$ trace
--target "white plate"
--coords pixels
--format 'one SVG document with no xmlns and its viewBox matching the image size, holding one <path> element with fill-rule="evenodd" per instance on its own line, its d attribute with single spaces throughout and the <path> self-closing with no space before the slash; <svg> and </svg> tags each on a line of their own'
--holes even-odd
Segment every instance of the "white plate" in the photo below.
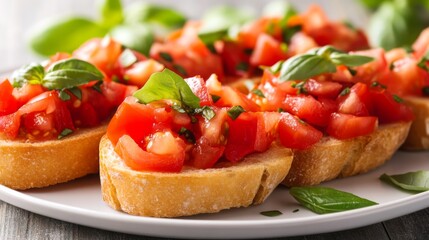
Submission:
<svg viewBox="0 0 429 240">
<path fill-rule="evenodd" d="M 394 174 L 420 170 L 429 170 L 429 153 L 425 152 L 417 153 L 410 153 L 398 152 L 390 162 L 378 169 L 369 173 L 354 177 L 332 181 L 323 185 L 350 192 L 380 203 L 375 206 L 333 214 L 317 215 L 303 208 L 288 194 L 288 190 L 283 187 L 277 188 L 264 204 L 247 208 L 227 210 L 216 214 L 206 214 L 185 218 L 165 219 L 131 216 L 111 209 L 102 201 L 100 191 L 98 177 L 92 176 L 68 183 L 38 190 L 24 191 L 15 191 L 0 185 L 0 199 L 13 205 L 42 215 L 74 223 L 107 230 L 127 233 L 161 237 L 182 238 L 255 238 L 289 236 L 320 233 L 348 229 L 368 225 L 416 211 L 424 208 L 429 207 L 429 192 L 414 194 L 398 190 L 382 182 L 377 178 L 383 173 Z M 269 210 L 280 210 L 283 214 L 276 217 L 263 217 L 260 212 Z"/>
</svg>

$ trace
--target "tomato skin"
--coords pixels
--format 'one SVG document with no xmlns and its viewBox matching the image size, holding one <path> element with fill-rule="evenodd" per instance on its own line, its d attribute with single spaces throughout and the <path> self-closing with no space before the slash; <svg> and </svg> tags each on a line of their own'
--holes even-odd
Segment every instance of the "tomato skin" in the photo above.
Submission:
<svg viewBox="0 0 429 240">
<path fill-rule="evenodd" d="M 422 90 L 424 86 L 429 86 L 429 73 L 423 69 L 418 66 L 418 60 L 411 58 L 407 57 L 397 61 L 393 63 L 393 69 L 391 73 L 390 78 L 383 81 L 381 83 L 387 86 L 390 92 L 394 93 L 400 96 L 422 96 L 423 92 Z"/>
<path fill-rule="evenodd" d="M 363 82 L 369 84 L 373 82 L 382 82 L 385 78 L 389 71 L 389 67 L 387 63 L 387 60 L 385 56 L 385 51 L 382 49 L 371 49 L 369 50 L 351 52 L 350 54 L 360 55 L 367 56 L 374 58 L 374 60 L 370 62 L 355 68 L 356 72 L 357 72 L 353 78 L 355 82 Z"/>
<path fill-rule="evenodd" d="M 256 45 L 257 45 L 258 39 L 261 34 L 268 34 L 278 41 L 282 41 L 282 30 L 280 25 L 281 19 L 276 17 L 271 18 L 269 17 L 264 17 L 242 27 L 237 37 L 237 40 L 240 45 L 247 49 L 255 49 Z"/>
<path fill-rule="evenodd" d="M 191 152 L 191 159 L 189 163 L 190 165 L 199 169 L 205 169 L 213 167 L 221 157 L 223 154 L 225 150 L 225 146 L 221 145 L 217 146 L 212 146 L 207 142 L 206 138 L 200 138 L 199 140 L 193 148 Z"/>
<path fill-rule="evenodd" d="M 337 97 L 340 92 L 342 88 L 342 86 L 340 83 L 328 81 L 317 81 L 313 79 L 308 79 L 310 80 L 307 80 L 304 86 L 306 93 L 307 93 L 314 96 L 320 97 L 324 97 L 334 99 Z"/>
<path fill-rule="evenodd" d="M 228 41 L 220 41 L 214 44 L 217 52 L 220 56 L 222 60 L 224 72 L 226 76 L 243 77 L 247 77 L 253 74 L 254 68 L 250 64 L 250 54 L 246 53 L 246 49 L 242 46 L 236 42 Z"/>
<path fill-rule="evenodd" d="M 288 112 L 299 117 L 299 118 L 304 120 L 311 124 L 323 127 L 327 125 L 329 120 L 330 115 L 333 110 L 330 105 L 323 105 L 320 101 L 316 100 L 313 96 L 300 94 L 295 96 L 287 95 L 283 103 L 283 109 Z"/>
<path fill-rule="evenodd" d="M 416 59 L 419 59 L 425 55 L 428 50 L 429 42 L 429 28 L 427 28 L 421 32 L 419 36 L 414 43 L 413 42 L 412 48 L 414 51 L 414 55 Z"/>
<path fill-rule="evenodd" d="M 13 89 L 13 96 L 15 97 L 19 104 L 19 106 L 21 106 L 28 102 L 31 99 L 39 95 L 45 91 L 45 90 L 41 85 L 37 84 L 24 84 L 22 87 Z"/>
<path fill-rule="evenodd" d="M 351 87 L 349 93 L 345 95 L 338 97 L 338 113 L 350 114 L 358 116 L 366 116 L 370 115 L 370 113 L 374 112 L 373 105 L 371 100 L 371 96 L 368 85 L 363 83 L 357 83 Z"/>
<path fill-rule="evenodd" d="M 264 33 L 258 36 L 255 48 L 250 58 L 250 63 L 254 66 L 271 66 L 278 62 L 278 61 L 283 60 L 288 58 L 288 56 L 281 46 L 281 42 L 278 41 L 269 35 Z"/>
<path fill-rule="evenodd" d="M 6 115 L 0 116 L 0 135 L 4 135 L 7 139 L 15 139 L 17 136 L 19 131 L 20 125 L 20 116 L 17 112 Z"/>
<path fill-rule="evenodd" d="M 368 135 L 375 131 L 377 127 L 378 123 L 377 117 L 371 116 L 365 116 L 361 117 L 348 114 L 337 113 L 333 113 L 330 120 L 329 124 L 327 128 L 327 133 L 331 136 L 340 140 L 356 138 L 356 137 Z"/>
<path fill-rule="evenodd" d="M 133 138 L 127 135 L 122 135 L 124 136 L 120 137 L 115 147 L 115 150 L 118 154 L 125 162 L 129 167 L 135 170 L 142 171 L 170 172 L 180 172 L 182 168 L 184 162 L 185 156 L 185 152 L 181 145 L 180 148 L 175 154 L 171 154 L 163 155 L 149 152 L 144 150 L 135 142 Z"/>
<path fill-rule="evenodd" d="M 2 116 L 10 114 L 14 112 L 18 109 L 19 105 L 19 103 L 13 95 L 12 93 L 13 91 L 13 87 L 10 82 L 6 79 L 4 79 L 0 84 L 0 97 L 1 95 L 0 102 L 0 116 Z"/>
<path fill-rule="evenodd" d="M 122 81 L 128 85 L 134 85 L 140 88 L 145 84 L 153 73 L 160 72 L 164 69 L 164 65 L 152 59 L 147 59 L 149 60 L 140 61 L 135 63 L 129 67 L 123 70 L 123 72 L 124 72 L 122 77 L 125 81 Z"/>
<path fill-rule="evenodd" d="M 205 84 L 205 82 L 203 78 L 196 76 L 197 77 L 187 78 L 185 80 L 187 84 L 188 84 L 192 91 L 200 100 L 200 106 L 208 106 L 213 105 L 213 101 L 211 97 Z"/>
<path fill-rule="evenodd" d="M 313 145 L 320 141 L 323 136 L 323 133 L 310 125 L 304 122 L 298 118 L 286 112 L 282 112 L 278 126 L 278 131 L 280 143 L 285 147 L 289 148 L 302 150 L 310 148 Z"/>
<path fill-rule="evenodd" d="M 389 92 L 385 89 L 377 87 L 379 88 L 371 88 L 371 97 L 374 104 L 374 111 L 373 115 L 378 117 L 380 123 L 385 124 L 404 121 L 406 122 L 414 120 L 414 115 L 410 107 L 400 101 L 398 97 L 396 97 Z"/>
</svg>

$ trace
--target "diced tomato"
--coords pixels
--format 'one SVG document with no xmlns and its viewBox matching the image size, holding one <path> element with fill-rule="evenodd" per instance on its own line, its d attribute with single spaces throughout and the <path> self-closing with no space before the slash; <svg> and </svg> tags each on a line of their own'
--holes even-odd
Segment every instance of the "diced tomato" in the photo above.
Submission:
<svg viewBox="0 0 429 240">
<path fill-rule="evenodd" d="M 419 59 L 425 55 L 429 48 L 429 28 L 426 28 L 426 29 L 422 31 L 417 39 L 412 46 L 412 48 L 414 51 L 414 55 L 416 59 Z"/>
<path fill-rule="evenodd" d="M 234 120 L 228 117 L 229 132 L 225 149 L 225 156 L 229 161 L 234 162 L 238 161 L 247 155 L 254 152 L 261 152 L 267 150 L 270 145 L 274 139 L 274 137 L 271 137 L 268 133 L 265 125 L 264 116 L 262 113 L 255 113 L 245 112 L 240 114 L 240 116 Z M 269 127 L 273 127 L 278 124 L 274 124 Z M 269 128 L 269 132 L 273 131 Z M 274 115 L 271 117 L 275 117 Z"/>
<path fill-rule="evenodd" d="M 216 146 L 212 146 L 208 143 L 206 138 L 200 138 L 199 140 L 193 148 L 191 152 L 191 159 L 189 164 L 194 167 L 201 169 L 205 169 L 213 167 L 216 163 L 222 156 L 226 147 L 223 145 Z"/>
<path fill-rule="evenodd" d="M 327 125 L 329 120 L 330 115 L 333 109 L 331 107 L 325 106 L 319 101 L 314 98 L 313 96 L 300 94 L 296 96 L 288 95 L 283 102 L 283 109 L 286 111 L 295 115 L 309 123 L 312 124 L 323 127 Z"/>
<path fill-rule="evenodd" d="M 21 106 L 28 102 L 31 99 L 39 95 L 45 91 L 43 87 L 39 84 L 24 84 L 22 87 L 18 88 L 14 88 L 13 93 L 13 95 L 17 100 L 19 104 L 19 106 Z"/>
<path fill-rule="evenodd" d="M 278 61 L 283 60 L 288 58 L 288 56 L 285 49 L 283 49 L 281 42 L 277 40 L 271 36 L 267 34 L 263 33 L 258 37 L 255 48 L 252 54 L 250 59 L 250 63 L 254 66 L 271 66 L 278 62 Z"/>
<path fill-rule="evenodd" d="M 150 105 L 145 105 L 137 103 L 137 99 L 133 97 L 128 97 L 120 106 L 108 125 L 107 135 L 111 142 L 115 145 L 122 135 L 129 135 L 138 144 L 143 147 L 146 147 L 145 138 L 158 130 L 169 128 L 171 129 L 172 117 L 164 108 L 156 109 Z"/>
<path fill-rule="evenodd" d="M 123 78 L 125 83 L 128 85 L 134 85 L 140 88 L 141 87 L 145 84 L 153 73 L 160 72 L 164 69 L 164 65 L 152 59 L 148 59 L 143 61 L 137 62 L 132 65 L 124 70 Z"/>
<path fill-rule="evenodd" d="M 394 62 L 392 71 L 389 79 L 385 79 L 385 81 L 380 82 L 388 87 L 389 91 L 396 94 L 400 96 L 422 96 L 423 92 L 422 90 L 424 86 L 429 86 L 429 73 L 425 70 L 418 66 L 418 61 L 412 58 L 407 57 L 400 60 Z"/>
<path fill-rule="evenodd" d="M 17 110 L 19 106 L 19 104 L 15 97 L 14 97 L 12 93 L 13 91 L 13 87 L 10 82 L 6 79 L 4 79 L 0 84 L 0 97 L 1 95 L 0 102 L 0 116 L 11 114 Z"/>
<path fill-rule="evenodd" d="M 399 60 L 407 57 L 408 55 L 407 51 L 403 48 L 396 48 L 390 50 L 385 53 L 385 57 L 388 65 L 390 66 L 390 65 Z"/>
<path fill-rule="evenodd" d="M 282 112 L 278 126 L 278 132 L 280 141 L 282 145 L 288 148 L 304 150 L 302 149 L 308 149 L 308 148 L 320 141 L 323 136 L 323 133 L 315 128 L 296 117 L 286 112 Z"/>
<path fill-rule="evenodd" d="M 249 77 L 255 69 L 250 65 L 250 53 L 247 52 L 245 48 L 236 42 L 228 41 L 220 41 L 215 43 L 215 47 L 217 52 L 221 57 L 223 65 L 225 75 L 230 76 Z"/>
<path fill-rule="evenodd" d="M 319 46 L 314 40 L 314 39 L 309 36 L 303 32 L 297 32 L 292 36 L 291 41 L 288 47 L 288 49 L 289 55 L 293 56 L 298 54 L 302 54 L 310 50 Z"/>
<path fill-rule="evenodd" d="M 237 40 L 240 45 L 247 49 L 255 49 L 258 39 L 261 34 L 268 34 L 276 39 L 276 40 L 281 41 L 282 39 L 281 19 L 276 17 L 272 18 L 264 17 L 242 27 L 237 37 Z"/>
<path fill-rule="evenodd" d="M 338 101 L 338 112 L 346 114 L 350 114 L 358 116 L 366 116 L 370 115 L 373 111 L 372 103 L 371 102 L 371 98 L 368 85 L 363 83 L 357 83 L 351 87 L 349 93 L 342 96 L 339 96 Z"/>
<path fill-rule="evenodd" d="M 359 51 L 350 53 L 353 54 L 367 56 L 375 58 L 370 62 L 355 68 L 356 72 L 355 77 L 354 75 L 355 82 L 363 82 L 368 84 L 376 81 L 381 82 L 389 71 L 389 67 L 386 60 L 385 55 L 385 51 L 382 49 L 370 49 L 372 50 Z"/>
<path fill-rule="evenodd" d="M 15 139 L 17 136 L 19 131 L 20 125 L 20 115 L 16 112 L 8 115 L 0 116 L 0 136 L 4 135 L 7 139 Z"/>
<path fill-rule="evenodd" d="M 109 103 L 114 106 L 118 106 L 123 102 L 126 97 L 131 96 L 134 92 L 138 90 L 138 86 L 134 86 L 126 85 L 114 82 L 103 82 L 100 87 L 102 93 L 106 98 L 108 102 Z"/>
<path fill-rule="evenodd" d="M 337 97 L 340 92 L 342 88 L 342 86 L 340 83 L 328 81 L 317 81 L 313 79 L 310 79 L 305 83 L 304 88 L 305 90 L 308 94 L 319 97 L 324 97 L 334 99 Z"/>
<path fill-rule="evenodd" d="M 338 139 L 349 139 L 361 136 L 369 135 L 376 129 L 378 124 L 377 117 L 371 116 L 367 116 L 361 117 L 348 114 L 333 113 L 330 120 L 329 124 L 327 128 L 327 133 L 331 136 Z"/>
<path fill-rule="evenodd" d="M 122 45 L 111 38 L 107 37 L 102 39 L 96 38 L 92 39 L 81 45 L 78 49 L 74 51 L 72 55 L 77 58 L 91 63 L 102 71 L 111 79 L 115 69 L 115 65 L 122 51 Z"/>
<path fill-rule="evenodd" d="M 379 121 L 381 124 L 397 122 L 404 121 L 406 122 L 414 120 L 414 115 L 411 109 L 405 104 L 404 104 L 402 99 L 395 95 L 390 94 L 387 90 L 379 87 L 371 88 L 371 96 L 374 106 L 374 115 L 378 117 Z"/>
<path fill-rule="evenodd" d="M 177 36 L 164 43 L 154 43 L 151 48 L 150 57 L 164 64 L 169 69 L 184 77 L 191 77 L 199 75 L 205 79 L 209 78 L 211 74 L 216 74 L 221 79 L 223 79 L 223 70 L 221 58 L 216 54 L 212 53 L 202 41 L 198 38 L 198 30 L 200 26 L 200 23 L 194 22 L 188 22 L 185 26 L 182 31 L 178 32 Z"/>
<path fill-rule="evenodd" d="M 102 119 L 100 119 L 97 113 L 97 112 L 91 104 L 87 102 L 83 102 L 77 108 L 73 107 L 69 108 L 71 114 L 74 121 L 75 126 L 78 127 L 93 127 L 99 125 Z"/>
<path fill-rule="evenodd" d="M 45 112 L 33 112 L 26 114 L 23 118 L 23 125 L 25 128 L 26 132 L 30 133 L 35 136 L 46 134 L 47 131 L 50 136 L 51 132 L 51 130 L 55 129 L 54 120 L 53 114 L 48 114 Z"/>
<path fill-rule="evenodd" d="M 240 106 L 244 108 L 245 110 L 255 112 L 259 110 L 259 106 L 245 95 L 233 88 L 228 86 L 224 86 L 219 82 L 215 76 L 211 76 L 206 82 L 206 85 L 209 92 L 212 96 L 216 96 L 220 98 L 214 103 L 215 106 L 220 107 L 227 107 Z"/>
<path fill-rule="evenodd" d="M 205 82 L 203 78 L 196 76 L 197 77 L 187 78 L 185 80 L 186 82 L 190 87 L 192 91 L 200 100 L 200 106 L 208 106 L 213 104 L 213 102 L 212 97 L 211 97 L 205 84 Z"/>
<path fill-rule="evenodd" d="M 115 150 L 121 157 L 129 167 L 135 170 L 143 171 L 172 172 L 181 172 L 185 157 L 184 144 L 180 138 L 174 138 L 171 134 L 163 133 L 159 133 L 161 139 L 160 143 L 156 143 L 157 146 L 161 145 L 170 148 L 162 154 L 143 150 L 135 141 L 133 138 L 127 135 L 123 135 L 118 141 L 115 147 Z"/>
</svg>

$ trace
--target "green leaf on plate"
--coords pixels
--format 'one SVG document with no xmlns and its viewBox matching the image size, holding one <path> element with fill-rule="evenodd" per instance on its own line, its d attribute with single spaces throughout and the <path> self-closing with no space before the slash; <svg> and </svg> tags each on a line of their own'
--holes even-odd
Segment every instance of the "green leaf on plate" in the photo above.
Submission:
<svg viewBox="0 0 429 240">
<path fill-rule="evenodd" d="M 390 175 L 384 174 L 380 176 L 380 179 L 385 182 L 393 185 L 402 189 L 412 191 L 421 192 L 429 190 L 429 171 L 417 171 L 415 172 L 410 172 L 402 174 L 392 175 Z"/>
<path fill-rule="evenodd" d="M 109 28 L 122 23 L 124 18 L 123 14 L 123 10 L 121 0 L 98 0 L 98 4 L 100 9 L 101 17 L 101 24 L 106 27 Z"/>
<path fill-rule="evenodd" d="M 288 191 L 300 204 L 312 211 L 319 214 L 324 214 L 329 213 L 340 212 L 375 205 L 378 203 L 362 198 L 350 193 L 326 187 L 314 186 L 316 187 L 293 187 Z"/>
</svg>

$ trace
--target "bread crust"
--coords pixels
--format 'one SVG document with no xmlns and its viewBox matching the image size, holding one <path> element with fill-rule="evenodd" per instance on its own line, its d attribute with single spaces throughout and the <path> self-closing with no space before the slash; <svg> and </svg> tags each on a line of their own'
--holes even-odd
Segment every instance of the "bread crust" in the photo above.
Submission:
<svg viewBox="0 0 429 240">
<path fill-rule="evenodd" d="M 405 100 L 406 104 L 410 106 L 414 112 L 415 118 L 411 126 L 409 134 L 407 138 L 401 148 L 405 150 L 419 151 L 420 150 L 429 150 L 429 98 L 417 97 L 406 97 Z"/>
<path fill-rule="evenodd" d="M 295 150 L 293 163 L 289 172 L 282 184 L 289 187 L 296 186 L 318 185 L 322 182 L 338 178 L 351 176 L 367 172 L 383 164 L 389 160 L 406 139 L 411 123 L 403 123 L 386 124 L 380 127 L 372 134 L 348 140 L 339 140 L 329 137 L 325 137 L 317 144 L 306 150 Z"/>
<path fill-rule="evenodd" d="M 167 173 L 135 171 L 126 166 L 115 152 L 111 143 L 107 137 L 103 137 L 100 144 L 100 175 L 103 200 L 114 209 L 135 215 L 157 217 L 173 217 L 193 215 L 203 213 L 212 213 L 231 208 L 246 207 L 250 205 L 262 203 L 284 178 L 289 170 L 292 160 L 292 150 L 274 145 L 266 152 L 262 153 L 252 154 L 237 164 L 225 163 L 218 164 L 213 168 L 202 170 L 186 168 L 180 173 Z"/>
<path fill-rule="evenodd" d="M 0 183 L 8 187 L 21 190 L 33 188 L 40 188 L 68 181 L 90 174 L 98 172 L 98 151 L 99 141 L 106 131 L 107 124 L 103 124 L 95 128 L 81 129 L 75 133 L 60 140 L 53 140 L 37 142 L 30 142 L 11 140 L 0 140 Z"/>
</svg>

